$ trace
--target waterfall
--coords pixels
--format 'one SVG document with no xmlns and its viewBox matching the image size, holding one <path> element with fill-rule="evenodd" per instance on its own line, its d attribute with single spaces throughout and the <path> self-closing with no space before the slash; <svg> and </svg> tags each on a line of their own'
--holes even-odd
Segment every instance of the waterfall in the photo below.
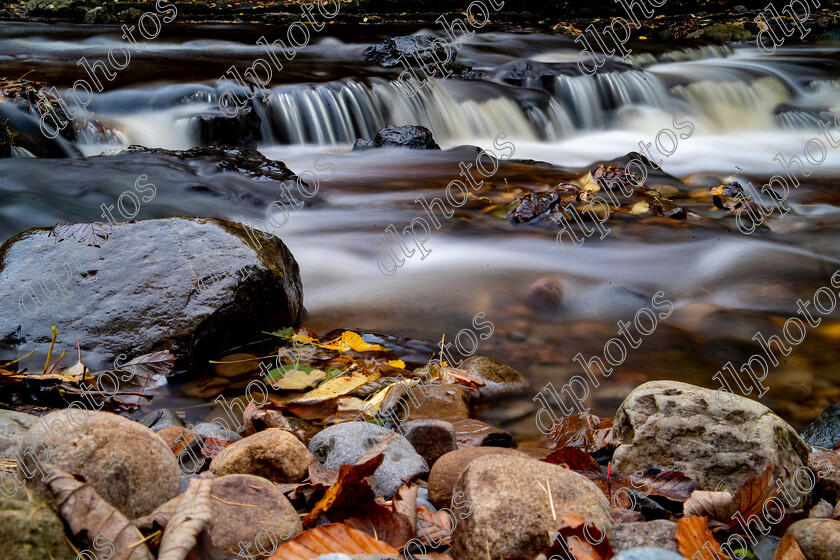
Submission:
<svg viewBox="0 0 840 560">
<path fill-rule="evenodd" d="M 553 141 L 572 134 L 575 128 L 565 109 L 555 100 L 547 98 L 543 104 L 520 103 L 512 96 L 458 96 L 458 84 L 431 80 L 413 97 L 386 80 L 371 78 L 368 83 L 349 80 L 315 85 L 278 86 L 259 112 L 269 120 L 264 126 L 270 142 L 285 144 L 313 143 L 322 145 L 351 143 L 360 138 L 372 139 L 378 130 L 388 125 L 421 125 L 430 129 L 438 141 L 446 143 L 469 141 L 476 138 L 492 138 L 502 130 L 516 138 L 535 141 Z"/>
</svg>

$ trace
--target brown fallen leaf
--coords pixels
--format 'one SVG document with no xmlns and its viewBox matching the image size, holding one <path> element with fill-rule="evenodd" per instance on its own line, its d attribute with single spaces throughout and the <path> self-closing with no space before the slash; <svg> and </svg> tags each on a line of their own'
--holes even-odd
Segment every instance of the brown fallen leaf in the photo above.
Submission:
<svg viewBox="0 0 840 560">
<path fill-rule="evenodd" d="M 564 447 L 553 452 L 540 461 L 565 466 L 569 469 L 577 471 L 587 471 L 595 474 L 602 475 L 603 471 L 596 461 L 587 453 L 578 448 L 572 447 Z"/>
<path fill-rule="evenodd" d="M 547 447 L 553 449 L 567 447 L 577 447 L 589 453 L 593 453 L 612 446 L 612 432 L 613 418 L 607 418 L 603 419 L 588 413 L 565 416 L 556 423 L 548 437 L 551 443 Z"/>
<path fill-rule="evenodd" d="M 111 543 L 116 552 L 109 560 L 154 560 L 143 540 L 143 534 L 121 513 L 99 496 L 92 486 L 78 480 L 71 475 L 51 465 L 46 465 L 49 474 L 45 482 L 57 510 L 64 520 L 74 537 L 83 542 L 91 549 L 103 547 L 102 539 Z"/>
<path fill-rule="evenodd" d="M 304 443 L 306 442 L 305 432 L 292 424 L 281 412 L 282 406 L 275 403 L 270 400 L 261 406 L 257 406 L 255 401 L 251 400 L 245 410 L 243 416 L 243 422 L 246 436 L 251 435 L 263 430 L 270 428 L 278 428 L 287 431 Z"/>
<path fill-rule="evenodd" d="M 321 515 L 329 514 L 334 520 L 342 520 L 358 512 L 361 508 L 360 504 L 373 504 L 375 496 L 371 486 L 365 479 L 373 475 L 384 459 L 384 455 L 380 454 L 354 465 L 340 465 L 337 482 L 328 489 L 323 497 L 315 505 L 310 512 L 302 521 L 304 528 L 313 525 Z"/>
<path fill-rule="evenodd" d="M 771 462 L 762 474 L 758 475 L 753 475 L 749 477 L 734 495 L 734 503 L 746 519 L 758 513 L 761 516 L 762 509 L 767 501 L 771 498 L 779 495 L 779 489 L 773 484 L 775 464 Z M 734 524 L 735 520 L 725 519 L 727 520 L 720 519 L 724 522 Z"/>
<path fill-rule="evenodd" d="M 802 551 L 793 535 L 787 535 L 781 539 L 781 540 L 776 551 L 775 560 L 807 560 L 806 557 Z"/>
<path fill-rule="evenodd" d="M 213 480 L 196 478 L 191 480 L 177 511 L 169 521 L 163 534 L 157 560 L 184 560 L 196 544 L 198 535 L 209 526 L 212 516 L 211 489 Z"/>
<path fill-rule="evenodd" d="M 735 502 L 733 496 L 728 492 L 715 492 L 695 490 L 684 504 L 684 516 L 703 516 L 723 522 L 729 521 L 734 514 L 738 512 L 738 507 Z"/>
<path fill-rule="evenodd" d="M 382 498 L 377 498 L 375 503 L 376 507 L 365 507 L 362 515 L 349 517 L 342 522 L 347 526 L 364 532 L 373 537 L 398 549 L 402 547 L 414 537 L 414 527 L 407 516 L 395 510 L 393 504 L 389 505 L 385 504 Z"/>
<path fill-rule="evenodd" d="M 689 516 L 678 519 L 676 535 L 679 551 L 684 557 L 696 560 L 730 560 L 728 556 L 724 554 L 708 527 L 707 518 L 698 516 Z"/>
<path fill-rule="evenodd" d="M 545 551 L 545 556 L 549 558 L 569 558 L 570 553 L 574 560 L 607 560 L 613 557 L 614 553 L 606 536 L 593 524 L 588 524 L 584 518 L 578 515 L 573 514 L 559 517 L 558 522 L 560 529 L 556 532 L 550 535 L 551 546 Z"/>
<path fill-rule="evenodd" d="M 342 553 L 349 555 L 360 554 L 376 554 L 397 555 L 398 551 L 391 546 L 370 536 L 364 532 L 348 527 L 341 523 L 334 523 L 305 531 L 292 540 L 278 547 L 268 560 L 311 560 L 321 555 L 333 552 Z"/>
</svg>

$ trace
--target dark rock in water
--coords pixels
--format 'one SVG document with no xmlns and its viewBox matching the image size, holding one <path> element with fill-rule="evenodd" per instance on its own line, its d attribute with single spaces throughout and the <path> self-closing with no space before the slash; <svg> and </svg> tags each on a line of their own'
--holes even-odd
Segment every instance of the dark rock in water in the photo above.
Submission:
<svg viewBox="0 0 840 560">
<path fill-rule="evenodd" d="M 256 111 L 247 106 L 239 109 L 234 116 L 225 116 L 217 106 L 207 112 L 185 118 L 197 129 L 197 134 L 200 144 L 206 146 L 238 146 L 254 148 L 262 137 L 260 129 L 261 120 Z"/>
<path fill-rule="evenodd" d="M 521 373 L 514 369 L 493 359 L 483 356 L 475 355 L 467 358 L 460 364 L 459 368 L 472 371 L 478 375 L 485 384 L 478 388 L 481 398 L 496 398 L 520 394 L 528 388 L 527 381 Z M 560 286 L 559 298 L 562 298 L 562 286 Z M 552 285 L 551 290 L 557 289 Z"/>
<path fill-rule="evenodd" d="M 834 404 L 825 409 L 817 419 L 802 431 L 801 436 L 806 443 L 810 445 L 831 449 L 840 441 L 840 404 Z"/>
<path fill-rule="evenodd" d="M 297 262 L 281 240 L 270 234 L 257 235 L 240 224 L 215 218 L 169 218 L 94 225 L 86 231 L 100 234 L 100 241 L 84 238 L 85 231 L 77 228 L 77 236 L 58 240 L 49 228 L 32 228 L 0 245 L 0 326 L 0 356 L 19 357 L 34 349 L 41 355 L 50 341 L 52 324 L 58 327 L 57 349 L 73 349 L 79 337 L 85 362 L 93 371 L 106 369 L 120 353 L 132 358 L 153 351 L 168 350 L 177 356 L 181 365 L 193 365 L 264 330 L 298 323 L 303 309 L 301 281 Z"/>
<path fill-rule="evenodd" d="M 136 8 L 129 8 L 118 13 L 118 18 L 120 21 L 134 23 L 132 22 L 137 22 L 144 12 Z"/>
<path fill-rule="evenodd" d="M 57 158 L 72 157 L 81 157 L 81 152 L 68 142 L 75 139 L 75 129 L 69 116 L 65 111 L 63 101 L 47 91 L 47 86 L 41 82 L 20 79 L 0 81 L 0 95 L 6 102 L 0 103 L 0 137 L 3 136 L 3 126 L 13 133 L 15 145 L 24 148 L 36 156 Z M 42 127 L 56 137 L 51 139 L 42 131 Z M 0 138 L 0 157 L 3 157 L 3 139 Z"/>
<path fill-rule="evenodd" d="M 255 149 L 243 147 L 205 146 L 194 147 L 188 150 L 170 150 L 132 145 L 125 150 L 131 153 L 146 153 L 176 157 L 182 160 L 203 158 L 218 159 L 217 170 L 222 171 L 233 171 L 252 178 L 282 181 L 299 181 L 303 186 L 308 184 L 299 178 L 282 162 L 268 159 L 261 153 Z"/>
<path fill-rule="evenodd" d="M 154 431 L 157 432 L 169 427 L 183 427 L 186 425 L 173 409 L 166 408 L 150 412 L 141 418 L 138 422 Z"/>
<path fill-rule="evenodd" d="M 89 24 L 94 24 L 111 23 L 115 21 L 114 16 L 106 8 L 99 6 L 88 11 L 84 17 L 84 23 Z"/>
<path fill-rule="evenodd" d="M 352 151 L 364 151 L 369 150 L 375 148 L 373 140 L 363 139 L 359 138 L 361 139 L 357 139 L 353 146 Z"/>
<path fill-rule="evenodd" d="M 11 132 L 4 122 L 0 121 L 0 158 L 7 158 L 11 157 L 12 136 Z"/>
<path fill-rule="evenodd" d="M 82 0 L 31 0 L 25 4 L 29 16 L 82 20 L 87 12 L 86 7 L 86 2 Z"/>
<path fill-rule="evenodd" d="M 427 64 L 445 63 L 455 60 L 457 53 L 456 49 L 447 47 L 446 43 L 428 35 L 419 35 L 417 36 L 401 36 L 386 40 L 367 48 L 364 53 L 366 61 L 373 62 L 388 69 L 403 65 L 398 59 L 404 55 L 411 66 L 423 66 Z"/>
<path fill-rule="evenodd" d="M 373 145 L 377 148 L 388 147 L 400 147 L 414 149 L 429 149 L 440 150 L 440 148 L 434 139 L 431 131 L 422 126 L 388 126 L 378 131 L 376 136 L 373 141 Z"/>
</svg>

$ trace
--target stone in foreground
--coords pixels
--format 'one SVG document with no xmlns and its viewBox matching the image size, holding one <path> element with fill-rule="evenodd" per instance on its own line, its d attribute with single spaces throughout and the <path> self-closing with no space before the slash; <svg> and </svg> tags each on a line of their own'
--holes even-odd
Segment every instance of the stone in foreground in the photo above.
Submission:
<svg viewBox="0 0 840 560">
<path fill-rule="evenodd" d="M 80 234 L 59 240 L 50 228 L 32 228 L 12 238 L 0 247 L 0 342 L 0 356 L 19 357 L 34 349 L 41 355 L 51 339 L 51 325 L 57 325 L 56 351 L 75 350 L 78 336 L 85 363 L 93 372 L 111 367 L 115 357 L 125 354 L 130 359 L 152 351 L 169 350 L 185 365 L 196 364 L 225 347 L 247 340 L 250 335 L 299 322 L 302 311 L 302 288 L 297 262 L 280 239 L 270 235 L 251 237 L 241 224 L 213 218 L 169 218 L 96 225 L 97 231 L 107 232 L 107 242 Z"/>
<path fill-rule="evenodd" d="M 491 455 L 473 460 L 460 477 L 454 489 L 454 496 L 463 491 L 463 498 L 472 506 L 472 515 L 458 522 L 452 536 L 452 556 L 461 560 L 482 560 L 503 557 L 536 556 L 550 545 L 549 534 L 557 528 L 552 512 L 551 503 L 557 516 L 576 514 L 603 528 L 609 537 L 611 533 L 611 521 L 608 516 L 610 506 L 604 495 L 593 482 L 581 475 L 556 465 L 507 455 Z M 545 488 L 548 484 L 551 495 L 551 502 Z"/>
<path fill-rule="evenodd" d="M 771 463 L 775 463 L 774 474 L 781 480 L 786 479 L 785 468 L 791 474 L 808 463 L 809 448 L 793 429 L 764 405 L 744 397 L 738 402 L 729 400 L 729 395 L 685 383 L 669 381 L 655 381 L 643 384 L 630 393 L 617 412 L 613 429 L 614 442 L 619 445 L 614 454 L 612 468 L 619 476 L 630 476 L 636 471 L 655 466 L 679 471 L 698 482 L 700 489 L 712 491 L 720 486 L 733 493 L 751 476 L 761 474 Z M 787 488 L 796 493 L 791 483 Z"/>
<path fill-rule="evenodd" d="M 210 470 L 215 475 L 249 474 L 263 477 L 275 483 L 283 483 L 298 482 L 306 476 L 312 458 L 306 447 L 297 438 L 287 431 L 276 428 L 270 428 L 235 442 L 211 461 Z"/>
<path fill-rule="evenodd" d="M 20 459 L 26 470 L 34 474 L 26 483 L 46 500 L 47 492 L 36 466 L 33 453 L 24 453 L 26 449 L 34 450 L 40 462 L 52 464 L 71 474 L 83 476 L 104 500 L 119 510 L 130 520 L 149 513 L 167 500 L 178 495 L 180 474 L 175 457 L 161 438 L 148 428 L 138 423 L 111 413 L 70 409 L 53 412 L 45 416 L 25 433 L 18 448 Z"/>
</svg>

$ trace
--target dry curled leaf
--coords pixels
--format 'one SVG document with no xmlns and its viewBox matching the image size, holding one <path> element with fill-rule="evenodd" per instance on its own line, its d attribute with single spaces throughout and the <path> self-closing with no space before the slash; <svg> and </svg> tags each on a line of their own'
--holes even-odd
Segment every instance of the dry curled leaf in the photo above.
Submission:
<svg viewBox="0 0 840 560">
<path fill-rule="evenodd" d="M 211 489 L 213 480 L 196 478 L 189 481 L 189 485 L 175 514 L 168 523 L 162 537 L 158 560 L 184 560 L 196 544 L 198 535 L 209 526 L 212 516 Z"/>
<path fill-rule="evenodd" d="M 564 448 L 556 450 L 540 461 L 565 466 L 570 469 L 576 471 L 587 471 L 599 475 L 603 474 L 601 467 L 598 464 L 589 454 L 575 447 L 564 447 Z"/>
<path fill-rule="evenodd" d="M 703 516 L 723 522 L 727 522 L 738 510 L 733 497 L 729 492 L 714 492 L 695 490 L 684 504 L 684 516 Z"/>
<path fill-rule="evenodd" d="M 793 535 L 787 535 L 781 539 L 781 540 L 776 551 L 775 560 L 807 560 Z"/>
<path fill-rule="evenodd" d="M 724 554 L 708 527 L 707 517 L 689 516 L 678 519 L 676 535 L 679 551 L 684 557 L 696 560 L 730 560 L 728 556 Z"/>
<path fill-rule="evenodd" d="M 551 434 L 547 437 L 555 443 L 551 448 L 576 447 L 590 453 L 594 453 L 606 447 L 612 446 L 612 432 L 613 418 L 601 418 L 588 413 L 577 414 L 564 417 L 554 424 Z"/>
<path fill-rule="evenodd" d="M 92 222 L 94 223 L 69 223 L 57 224 L 49 234 L 58 238 L 58 241 L 69 239 L 74 239 L 86 245 L 96 247 L 100 247 L 107 241 L 112 231 L 111 225 L 107 223 Z"/>
<path fill-rule="evenodd" d="M 773 473 L 775 468 L 775 463 L 771 462 L 762 474 L 758 475 L 753 475 L 748 478 L 735 494 L 734 499 L 734 503 L 746 519 L 756 514 L 761 515 L 762 510 L 766 502 L 771 498 L 779 495 L 779 491 L 772 483 L 774 479 Z M 732 523 L 728 518 L 725 522 Z"/>
<path fill-rule="evenodd" d="M 545 556 L 549 558 L 571 558 L 578 560 L 607 560 L 613 557 L 614 553 L 605 534 L 600 531 L 595 524 L 589 523 L 579 515 L 572 514 L 559 517 L 557 523 L 559 527 L 558 531 L 550 535 L 552 545 L 545 551 Z"/>
<path fill-rule="evenodd" d="M 106 502 L 89 484 L 79 481 L 71 475 L 51 465 L 46 465 L 49 474 L 45 481 L 55 506 L 75 538 L 86 543 L 90 550 L 103 547 L 103 539 L 112 544 L 116 552 L 109 560 L 154 560 L 143 540 L 142 534 L 122 513 Z"/>
<path fill-rule="evenodd" d="M 349 555 L 360 554 L 375 554 L 398 555 L 397 550 L 391 546 L 370 536 L 364 532 L 348 527 L 341 523 L 334 523 L 305 531 L 292 540 L 282 545 L 270 556 L 269 560 L 311 560 L 321 555 L 335 552 Z"/>
</svg>

